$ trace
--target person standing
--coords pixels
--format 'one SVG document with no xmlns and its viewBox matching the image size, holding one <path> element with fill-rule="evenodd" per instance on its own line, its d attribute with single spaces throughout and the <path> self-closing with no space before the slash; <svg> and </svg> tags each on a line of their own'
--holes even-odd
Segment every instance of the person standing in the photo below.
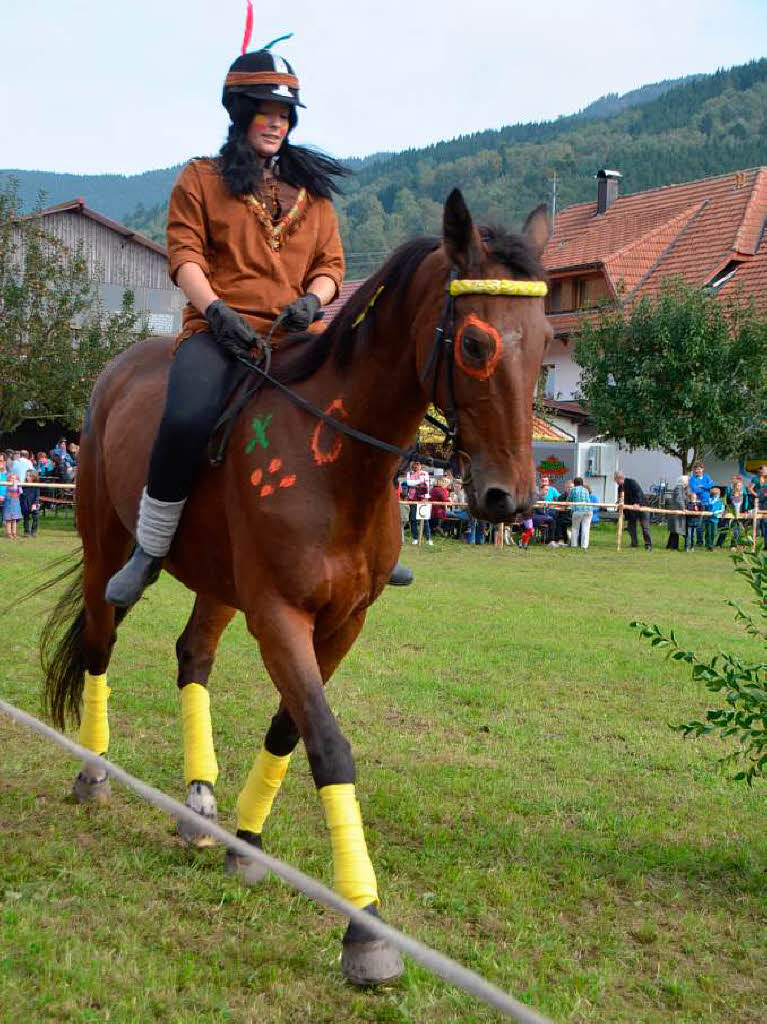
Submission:
<svg viewBox="0 0 767 1024">
<path fill-rule="evenodd" d="M 572 509 L 572 522 L 570 546 L 574 548 L 580 546 L 584 550 L 588 550 L 590 537 L 590 530 L 593 513 L 590 491 L 584 485 L 583 477 L 574 477 L 573 485 L 569 492 L 568 499 L 571 503 Z"/>
<path fill-rule="evenodd" d="M 693 472 L 689 479 L 688 487 L 695 497 L 695 503 L 699 505 L 700 511 L 708 511 L 710 504 L 710 489 L 715 483 L 712 477 L 706 473 L 702 462 L 696 462 L 693 467 Z M 705 517 L 697 517 L 696 526 L 696 538 L 698 546 L 702 546 L 704 529 L 703 522 Z"/>
<path fill-rule="evenodd" d="M 730 538 L 730 547 L 737 547 L 742 550 L 741 536 L 745 539 L 749 536 L 745 520 L 747 513 L 753 509 L 752 497 L 744 488 L 743 478 L 736 474 L 732 479 L 732 485 L 727 496 L 726 502 L 727 510 L 732 519 Z"/>
<path fill-rule="evenodd" d="M 749 490 L 750 494 L 758 503 L 758 509 L 760 513 L 767 513 L 767 463 L 760 466 L 758 473 L 752 480 Z M 761 536 L 766 548 L 767 546 L 767 516 L 759 519 L 757 527 L 757 536 Z"/>
<path fill-rule="evenodd" d="M 20 499 L 21 510 L 24 526 L 24 536 L 36 538 L 39 524 L 40 488 L 36 486 L 39 480 L 39 476 L 36 470 L 32 469 L 27 471 Z"/>
<path fill-rule="evenodd" d="M 634 479 L 626 476 L 621 472 L 615 472 L 614 479 L 618 488 L 618 501 L 623 503 L 627 530 L 630 536 L 632 548 L 638 548 L 637 529 L 637 523 L 641 526 L 645 549 L 651 551 L 652 544 L 651 539 L 649 513 L 639 511 L 639 506 L 646 506 L 646 497 L 639 483 Z"/>
<path fill-rule="evenodd" d="M 7 469 L 6 456 L 0 451 L 0 518 L 4 518 L 3 516 L 6 491 L 5 481 L 7 481 L 8 475 Z"/>
<path fill-rule="evenodd" d="M 22 518 L 20 499 L 22 491 L 19 480 L 16 474 L 12 472 L 7 474 L 7 484 L 5 488 L 5 498 L 3 506 L 3 520 L 7 539 L 16 540 L 18 535 L 17 530 L 18 523 Z"/>
<path fill-rule="evenodd" d="M 724 510 L 724 502 L 721 497 L 721 492 L 719 486 L 715 486 L 710 489 L 710 516 L 706 517 L 705 528 L 706 550 L 713 550 L 717 540 L 721 515 Z"/>
<path fill-rule="evenodd" d="M 413 545 L 418 545 L 418 503 L 423 502 L 427 499 L 429 490 L 429 477 L 427 472 L 418 461 L 413 461 L 406 477 L 407 492 L 409 504 L 409 519 L 410 531 Z M 431 534 L 430 519 L 424 519 L 424 534 L 429 545 L 433 545 Z"/>
<path fill-rule="evenodd" d="M 686 532 L 685 515 L 666 516 L 669 536 L 666 548 L 672 550 L 679 550 L 680 537 L 685 538 Z M 668 503 L 666 507 L 681 512 L 686 509 L 689 475 L 683 474 L 678 477 Z"/>
</svg>

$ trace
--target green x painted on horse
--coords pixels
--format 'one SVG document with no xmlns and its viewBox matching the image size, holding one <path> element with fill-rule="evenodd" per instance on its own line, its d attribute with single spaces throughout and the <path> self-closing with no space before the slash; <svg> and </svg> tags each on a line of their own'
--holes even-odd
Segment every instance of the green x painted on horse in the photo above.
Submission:
<svg viewBox="0 0 767 1024">
<path fill-rule="evenodd" d="M 256 445 L 260 445 L 264 449 L 269 448 L 269 442 L 266 433 L 272 419 L 272 413 L 260 418 L 255 416 L 252 421 L 253 437 L 246 446 L 246 454 L 250 454 L 255 449 Z"/>
</svg>

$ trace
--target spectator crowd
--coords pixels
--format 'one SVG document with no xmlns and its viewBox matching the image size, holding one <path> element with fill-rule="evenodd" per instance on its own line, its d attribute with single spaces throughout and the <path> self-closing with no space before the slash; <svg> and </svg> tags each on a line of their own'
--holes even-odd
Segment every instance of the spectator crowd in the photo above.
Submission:
<svg viewBox="0 0 767 1024">
<path fill-rule="evenodd" d="M 25 449 L 0 451 L 0 513 L 3 522 L 5 538 L 15 541 L 19 536 L 19 524 L 23 522 L 23 532 L 21 536 L 33 538 L 37 536 L 40 512 L 45 510 L 45 506 L 58 499 L 49 493 L 44 492 L 42 498 L 39 483 L 74 483 L 77 463 L 78 446 L 61 438 L 55 447 L 48 452 L 39 451 L 37 455 Z"/>
<path fill-rule="evenodd" d="M 664 516 L 669 534 L 667 549 L 691 551 L 698 547 L 710 551 L 727 545 L 741 547 L 751 539 L 755 502 L 762 512 L 767 511 L 767 465 L 763 465 L 751 480 L 735 473 L 728 484 L 717 483 L 706 472 L 702 463 L 696 463 L 691 474 L 681 476 L 667 496 L 664 507 L 687 514 Z M 412 462 L 406 475 L 399 480 L 399 491 L 403 537 L 418 545 L 420 536 L 432 547 L 435 534 L 477 545 L 495 541 L 497 527 L 473 518 L 465 506 L 466 499 L 461 480 L 447 472 L 431 475 L 419 462 Z M 550 547 L 573 546 L 585 550 L 589 547 L 591 524 L 598 521 L 597 500 L 582 477 L 576 477 L 557 487 L 546 474 L 539 477 L 536 504 L 529 518 L 519 515 L 513 524 L 504 524 L 504 543 L 517 544 L 524 551 L 535 541 Z M 639 547 L 639 529 L 645 550 L 651 550 L 649 500 L 638 481 L 619 472 L 615 474 L 619 503 L 623 503 L 625 527 L 633 547 Z M 758 533 L 767 543 L 767 519 L 759 518 Z"/>
<path fill-rule="evenodd" d="M 473 517 L 466 506 L 466 497 L 461 479 L 447 472 L 430 472 L 416 460 L 398 481 L 403 537 L 418 545 L 421 536 L 430 547 L 436 535 L 480 545 L 496 541 L 496 530 L 504 529 L 503 542 L 518 545 L 523 552 L 534 542 L 553 548 L 567 545 L 589 549 L 591 524 L 597 522 L 599 513 L 587 482 L 579 476 L 555 486 L 547 474 L 539 477 L 536 504 L 528 518 L 519 514 L 514 522 L 496 526 Z M 699 548 L 742 547 L 752 536 L 754 507 L 767 512 L 767 465 L 763 465 L 751 480 L 735 473 L 727 484 L 715 481 L 698 461 L 689 475 L 681 475 L 666 497 L 666 509 L 688 513 L 664 517 L 668 531 L 667 549 L 689 551 Z M 40 512 L 57 498 L 39 488 L 38 483 L 74 483 L 79 447 L 63 438 L 50 451 L 0 450 L 0 511 L 7 539 L 17 539 L 22 521 L 24 537 L 37 536 Z M 637 481 L 620 472 L 615 474 L 619 502 L 623 502 L 625 523 L 632 547 L 639 547 L 638 527 L 646 550 L 652 547 L 647 497 Z M 758 533 L 767 544 L 767 519 L 759 518 Z"/>
</svg>

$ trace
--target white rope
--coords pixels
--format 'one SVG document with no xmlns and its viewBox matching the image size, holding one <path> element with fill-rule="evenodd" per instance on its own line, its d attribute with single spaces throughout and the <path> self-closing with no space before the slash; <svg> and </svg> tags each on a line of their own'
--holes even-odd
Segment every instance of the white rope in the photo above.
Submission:
<svg viewBox="0 0 767 1024">
<path fill-rule="evenodd" d="M 553 1024 L 550 1020 L 515 999 L 474 972 L 354 906 L 337 893 L 296 869 L 237 838 L 217 824 L 206 819 L 164 793 L 136 778 L 110 761 L 98 756 L 29 714 L 0 699 L 0 710 L 14 720 L 62 747 L 89 765 L 100 767 L 107 774 L 136 792 L 146 801 L 187 824 L 204 830 L 233 852 L 260 862 L 294 888 L 313 900 L 339 912 L 390 944 L 451 984 L 463 990 L 521 1024 Z"/>
</svg>

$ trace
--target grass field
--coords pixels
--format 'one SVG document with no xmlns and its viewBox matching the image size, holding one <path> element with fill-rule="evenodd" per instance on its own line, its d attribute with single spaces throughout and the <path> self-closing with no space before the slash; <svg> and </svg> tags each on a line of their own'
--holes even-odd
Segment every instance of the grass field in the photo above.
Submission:
<svg viewBox="0 0 767 1024">
<path fill-rule="evenodd" d="M 642 642 L 627 623 L 635 617 L 674 627 L 680 640 L 703 653 L 733 646 L 757 656 L 758 648 L 738 631 L 724 600 L 749 597 L 724 552 L 681 554 L 664 551 L 662 528 L 656 550 L 615 552 L 613 527 L 599 526 L 590 551 L 474 548 L 438 540 L 434 549 L 404 550 L 418 580 L 410 589 L 390 589 L 371 611 L 363 636 L 334 678 L 329 697 L 356 755 L 363 816 L 387 920 L 480 972 L 557 1021 L 761 1023 L 765 1018 L 764 872 L 766 848 L 763 790 L 729 782 L 715 770 L 723 748 L 717 740 L 685 741 L 666 724 L 701 715 L 709 695 Z M 401 983 L 370 994 L 345 986 L 337 966 L 343 922 L 271 878 L 259 890 L 246 890 L 221 872 L 222 850 L 194 852 L 179 846 L 169 821 L 117 786 L 109 809 L 75 806 L 66 799 L 76 766 L 58 750 L 0 718 L 0 1020 L 101 1022 L 482 1022 L 500 1018 L 410 962 Z M 165 576 L 124 622 L 110 669 L 113 760 L 182 799 L 180 730 L 173 646 L 191 606 L 191 595 Z M 240 616 L 225 636 L 211 682 L 220 774 L 217 790 L 222 823 L 233 828 L 235 798 L 277 703 Z M 266 849 L 330 884 L 330 848 L 305 758 L 299 751 L 265 830 Z M 0 694 L 35 714 L 39 709 L 38 630 L 52 601 L 50 593 L 20 605 L 4 616 Z M 11 602 L 34 582 L 30 575 L 75 546 L 73 535 L 47 528 L 37 542 L 0 543 L 0 602 Z"/>
</svg>

